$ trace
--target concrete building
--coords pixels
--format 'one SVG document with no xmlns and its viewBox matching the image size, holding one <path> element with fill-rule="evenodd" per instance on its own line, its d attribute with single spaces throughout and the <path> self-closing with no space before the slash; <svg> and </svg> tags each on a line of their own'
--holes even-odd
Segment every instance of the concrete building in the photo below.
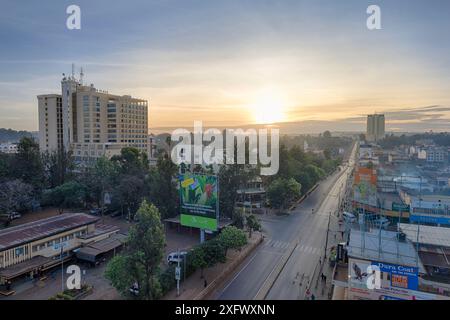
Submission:
<svg viewBox="0 0 450 320">
<path fill-rule="evenodd" d="M 383 139 L 385 135 L 385 118 L 383 114 L 374 114 L 372 115 L 368 115 L 367 117 L 367 121 L 366 140 L 369 141 L 377 141 Z"/>
<path fill-rule="evenodd" d="M 426 150 L 426 161 L 430 163 L 442 163 L 447 162 L 448 158 L 448 152 L 447 148 L 439 147 L 428 147 Z"/>
<path fill-rule="evenodd" d="M 417 247 L 408 234 L 376 229 L 367 231 L 351 229 L 348 243 L 341 248 L 341 253 L 338 252 L 338 262 L 333 269 L 333 279 L 334 291 L 343 292 L 340 299 L 355 300 L 450 300 L 450 293 L 446 287 L 428 278 L 428 270 L 422 262 L 423 255 L 418 254 Z M 375 268 L 379 270 L 378 274 L 374 272 Z"/>
<path fill-rule="evenodd" d="M 39 144 L 41 152 L 56 150 L 60 150 L 64 149 L 63 138 L 62 103 L 62 99 L 61 95 L 55 94 L 50 94 L 46 95 L 39 95 L 38 98 L 39 130 Z"/>
<path fill-rule="evenodd" d="M 73 76 L 64 76 L 61 82 L 62 94 L 38 95 L 39 121 L 39 137 L 41 151 L 72 150 L 75 157 L 79 160 L 106 155 L 118 154 L 123 147 L 134 147 L 148 154 L 148 104 L 146 100 L 132 98 L 128 95 L 118 96 L 95 88 L 93 84 L 87 86 Z"/>
</svg>

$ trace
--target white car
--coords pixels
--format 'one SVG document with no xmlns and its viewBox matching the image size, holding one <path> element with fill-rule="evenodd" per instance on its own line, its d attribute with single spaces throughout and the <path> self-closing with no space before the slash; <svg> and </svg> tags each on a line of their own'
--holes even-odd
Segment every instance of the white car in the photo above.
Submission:
<svg viewBox="0 0 450 320">
<path fill-rule="evenodd" d="M 21 218 L 21 214 L 17 212 L 11 212 L 9 215 L 9 219 L 12 220 L 18 219 Z"/>
<path fill-rule="evenodd" d="M 377 219 L 373 221 L 374 225 L 377 227 L 386 228 L 390 225 L 390 221 L 386 218 L 382 217 L 382 218 Z"/>
<path fill-rule="evenodd" d="M 343 218 L 346 223 L 354 223 L 356 220 L 356 216 L 354 214 L 347 212 L 344 211 L 342 215 Z"/>
<path fill-rule="evenodd" d="M 187 255 L 187 252 L 185 251 L 181 251 L 179 252 L 174 252 L 170 253 L 167 257 L 167 263 L 170 264 L 178 263 L 178 262 L 182 263 L 185 255 Z"/>
</svg>

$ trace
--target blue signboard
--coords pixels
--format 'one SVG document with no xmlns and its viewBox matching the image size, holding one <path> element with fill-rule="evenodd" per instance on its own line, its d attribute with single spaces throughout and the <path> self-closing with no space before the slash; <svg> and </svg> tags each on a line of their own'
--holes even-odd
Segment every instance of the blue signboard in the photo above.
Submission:
<svg viewBox="0 0 450 320">
<path fill-rule="evenodd" d="M 373 262 L 370 264 L 377 266 L 381 272 L 388 273 L 390 274 L 391 287 L 401 288 L 405 289 L 416 290 L 418 289 L 418 268 L 414 267 L 398 265 L 389 264 L 380 262 Z"/>
<path fill-rule="evenodd" d="M 410 222 L 426 223 L 437 224 L 446 225 L 450 225 L 450 217 L 436 216 L 416 215 L 411 215 L 410 218 Z"/>
</svg>

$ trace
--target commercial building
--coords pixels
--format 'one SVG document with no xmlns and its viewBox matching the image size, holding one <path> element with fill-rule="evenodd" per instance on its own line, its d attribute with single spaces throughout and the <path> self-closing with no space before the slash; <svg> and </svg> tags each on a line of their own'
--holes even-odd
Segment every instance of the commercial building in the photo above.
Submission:
<svg viewBox="0 0 450 320">
<path fill-rule="evenodd" d="M 385 118 L 384 114 L 372 114 L 374 115 L 368 115 L 367 118 L 366 141 L 378 141 L 384 138 L 385 134 Z"/>
<path fill-rule="evenodd" d="M 73 72 L 71 76 L 64 76 L 61 82 L 62 94 L 38 95 L 39 121 L 39 138 L 41 151 L 72 150 L 76 160 L 84 160 L 101 156 L 118 154 L 123 147 L 134 147 L 148 154 L 148 104 L 146 100 L 132 98 L 128 95 L 118 96 L 95 88 L 93 84 L 89 86 L 83 85 L 81 80 L 76 79 Z"/>
<path fill-rule="evenodd" d="M 399 193 L 404 203 L 410 207 L 410 222 L 440 226 L 442 225 L 446 226 L 450 225 L 450 196 L 446 195 L 430 194 L 423 194 L 410 190 L 402 189 Z"/>
<path fill-rule="evenodd" d="M 97 223 L 100 218 L 81 213 L 67 213 L 5 229 L 0 231 L 0 286 L 11 282 L 12 280 L 21 276 L 32 276 L 37 275 L 61 263 L 61 259 L 70 259 L 78 249 L 109 239 L 114 239 L 120 228 Z M 116 243 L 116 247 L 121 244 Z"/>
<path fill-rule="evenodd" d="M 378 229 L 360 230 L 351 228 L 348 243 L 341 246 L 338 255 L 338 262 L 335 266 L 333 273 L 333 283 L 335 292 L 343 292 L 340 299 L 355 300 L 450 300 L 450 291 L 445 290 L 445 284 L 433 283 L 427 278 L 428 272 L 422 262 L 421 257 L 417 252 L 416 245 L 405 234 L 396 232 Z M 378 274 L 374 272 L 375 269 L 379 270 Z M 374 277 L 379 277 L 377 282 Z"/>
</svg>

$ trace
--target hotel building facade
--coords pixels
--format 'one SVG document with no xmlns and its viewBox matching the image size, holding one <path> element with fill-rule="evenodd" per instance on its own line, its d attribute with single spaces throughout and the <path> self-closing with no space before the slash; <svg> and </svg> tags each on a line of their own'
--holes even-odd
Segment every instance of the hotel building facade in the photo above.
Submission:
<svg viewBox="0 0 450 320">
<path fill-rule="evenodd" d="M 134 98 L 128 95 L 118 96 L 95 88 L 93 84 L 87 86 L 73 76 L 64 76 L 61 82 L 62 94 L 38 95 L 39 125 L 39 141 L 41 152 L 51 152 L 61 150 L 71 150 L 76 160 L 81 161 L 89 161 L 102 156 L 110 157 L 119 153 L 123 147 L 134 147 L 145 153 L 149 154 L 148 135 L 148 101 Z"/>
</svg>

